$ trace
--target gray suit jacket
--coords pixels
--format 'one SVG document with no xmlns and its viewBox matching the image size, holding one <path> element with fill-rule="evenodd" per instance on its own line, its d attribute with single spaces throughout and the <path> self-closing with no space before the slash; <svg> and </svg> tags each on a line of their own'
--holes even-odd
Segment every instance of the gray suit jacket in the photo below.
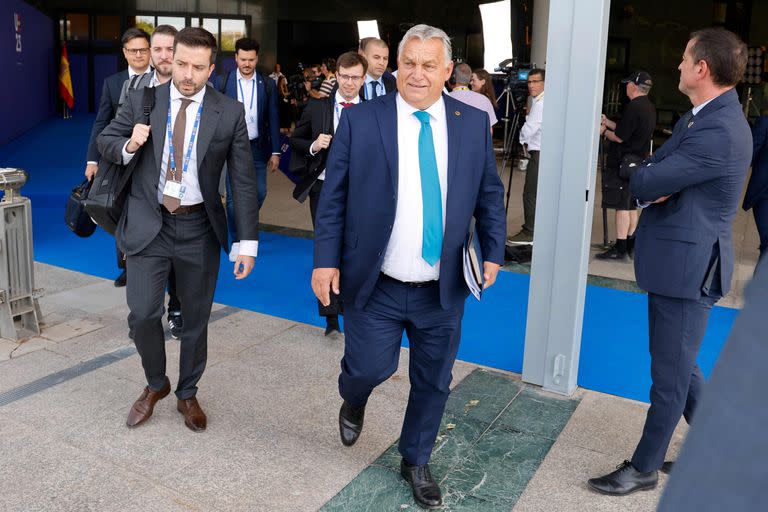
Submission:
<svg viewBox="0 0 768 512">
<path fill-rule="evenodd" d="M 235 218 L 242 240 L 258 240 L 258 215 L 257 184 L 242 104 L 223 95 L 210 86 L 206 87 L 197 143 L 198 177 L 206 211 L 220 245 L 228 252 L 227 226 L 225 213 L 218 190 L 223 165 L 228 164 L 233 192 Z M 163 150 L 166 134 L 166 119 L 170 97 L 170 82 L 155 88 L 155 104 L 150 114 L 151 135 L 137 156 L 138 161 L 133 172 L 130 192 L 116 232 L 118 247 L 128 256 L 139 253 L 156 237 L 162 227 L 162 215 L 157 195 Z M 111 162 L 122 163 L 122 148 L 129 139 L 135 124 L 146 123 L 143 113 L 143 89 L 129 91 L 127 100 L 120 108 L 114 120 L 106 127 L 98 138 L 99 151 Z"/>
</svg>

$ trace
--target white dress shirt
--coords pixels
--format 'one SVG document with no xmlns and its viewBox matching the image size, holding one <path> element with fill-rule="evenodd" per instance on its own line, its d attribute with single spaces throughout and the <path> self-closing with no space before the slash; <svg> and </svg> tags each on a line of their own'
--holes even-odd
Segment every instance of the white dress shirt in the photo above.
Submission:
<svg viewBox="0 0 768 512">
<path fill-rule="evenodd" d="M 347 102 L 337 89 L 335 96 L 333 105 L 334 113 L 334 134 L 337 129 L 339 124 L 341 113 L 344 107 L 340 104 L 343 102 Z M 325 168 L 317 179 L 324 181 L 326 175 Z M 358 104 L 360 101 L 359 95 L 352 100 L 348 103 Z M 310 154 L 313 156 L 317 154 L 317 152 L 312 152 L 312 146 L 310 146 Z"/>
<path fill-rule="evenodd" d="M 522 144 L 527 144 L 528 151 L 540 151 L 541 143 L 541 134 L 543 114 L 543 105 L 544 91 L 541 94 L 533 99 L 530 111 L 526 117 L 526 120 L 520 132 L 519 141 Z"/>
<path fill-rule="evenodd" d="M 258 127 L 257 107 L 258 103 L 258 89 L 256 81 L 256 73 L 254 72 L 249 80 L 244 78 L 239 70 L 236 70 L 237 82 L 237 93 L 238 101 L 244 104 L 245 117 L 249 138 L 252 140 L 259 136 Z"/>
<path fill-rule="evenodd" d="M 440 262 L 431 267 L 422 257 L 423 208 L 418 149 L 419 134 L 421 129 L 421 123 L 414 114 L 418 109 L 409 104 L 397 93 L 398 188 L 395 219 L 382 266 L 381 271 L 391 277 L 404 282 L 419 282 L 437 280 L 439 276 Z M 443 232 L 445 231 L 447 188 L 448 148 L 447 123 L 443 97 L 425 110 L 429 114 L 439 178 L 441 193 Z"/>
<path fill-rule="evenodd" d="M 698 114 L 699 111 L 712 101 L 718 97 L 716 96 L 702 103 L 696 107 L 692 108 L 692 113 L 694 116 Z"/>
<path fill-rule="evenodd" d="M 197 147 L 201 126 L 199 126 L 195 141 L 195 146 L 192 150 L 187 170 L 182 176 L 182 184 L 187 188 L 184 197 L 181 201 L 182 206 L 194 205 L 204 201 L 198 180 L 198 162 Z M 186 123 L 183 154 L 185 160 L 198 110 L 202 105 L 206 91 L 205 87 L 193 96 L 188 98 L 192 100 L 186 111 Z M 157 197 L 160 204 L 162 205 L 163 193 L 169 161 L 169 142 L 167 134 L 167 126 L 163 125 L 163 131 L 165 137 L 162 155 Z M 185 97 L 178 90 L 172 81 L 170 87 L 171 121 L 171 128 L 175 123 L 176 118 L 181 106 L 181 99 Z M 256 257 L 258 250 L 258 241 L 241 240 L 239 244 L 238 253 Z M 136 154 L 127 152 L 127 146 L 130 140 L 123 147 L 123 162 L 126 166 Z M 183 162 L 175 162 L 178 172 L 182 170 Z"/>
</svg>

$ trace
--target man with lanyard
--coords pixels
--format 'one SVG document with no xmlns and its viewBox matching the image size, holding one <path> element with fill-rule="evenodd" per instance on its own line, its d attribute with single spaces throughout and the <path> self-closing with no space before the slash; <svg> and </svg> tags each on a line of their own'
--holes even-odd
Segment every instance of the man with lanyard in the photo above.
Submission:
<svg viewBox="0 0 768 512">
<path fill-rule="evenodd" d="M 295 128 L 290 141 L 293 148 L 294 168 L 301 168 L 304 173 L 292 196 L 302 203 L 309 197 L 311 218 L 314 226 L 319 198 L 325 178 L 325 165 L 330 148 L 332 138 L 344 109 L 360 102 L 359 90 L 366 74 L 367 63 L 363 57 L 353 52 L 348 52 L 341 55 L 337 61 L 337 86 L 327 98 L 310 100 Z M 320 314 L 326 318 L 326 337 L 339 332 L 338 310 L 329 310 L 320 308 Z"/>
<path fill-rule="evenodd" d="M 243 104 L 258 186 L 258 207 L 261 208 L 267 195 L 267 171 L 272 172 L 277 170 L 281 154 L 279 126 L 278 93 L 275 81 L 256 71 L 260 46 L 256 39 L 242 38 L 235 42 L 235 58 L 237 69 L 219 77 L 217 84 L 218 90 Z M 229 260 L 234 261 L 239 253 L 240 239 L 233 211 L 232 193 L 230 180 L 226 179 L 228 229 L 232 245 Z"/>
<path fill-rule="evenodd" d="M 454 74 L 455 85 L 449 95 L 469 105 L 484 111 L 488 114 L 490 124 L 491 128 L 497 121 L 493 106 L 489 98 L 482 94 L 470 90 L 469 85 L 472 75 L 472 70 L 470 66 L 465 63 L 455 65 Z"/>
</svg>

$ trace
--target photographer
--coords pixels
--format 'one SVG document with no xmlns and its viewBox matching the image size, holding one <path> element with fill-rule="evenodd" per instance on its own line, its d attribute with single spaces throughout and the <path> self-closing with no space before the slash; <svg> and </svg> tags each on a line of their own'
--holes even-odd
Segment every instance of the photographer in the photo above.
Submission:
<svg viewBox="0 0 768 512">
<path fill-rule="evenodd" d="M 520 132 L 519 141 L 526 152 L 530 154 L 530 159 L 527 168 L 523 193 L 524 223 L 521 230 L 508 241 L 517 244 L 530 244 L 533 240 L 538 174 L 539 157 L 541 141 L 541 135 L 545 78 L 545 70 L 534 68 L 529 72 L 527 82 L 529 95 L 532 99 L 532 103 L 524 124 Z"/>
<path fill-rule="evenodd" d="M 639 70 L 622 81 L 626 86 L 626 94 L 630 101 L 626 104 L 622 118 L 617 124 L 603 115 L 601 125 L 601 135 L 610 141 L 606 167 L 602 174 L 604 188 L 603 199 L 603 207 L 616 209 L 617 242 L 611 249 L 596 255 L 596 259 L 624 261 L 633 254 L 634 244 L 634 234 L 638 221 L 638 214 L 635 203 L 629 191 L 629 179 L 621 176 L 619 170 L 623 162 L 642 161 L 649 152 L 650 142 L 656 122 L 656 110 L 648 95 L 653 83 L 649 74 Z"/>
</svg>

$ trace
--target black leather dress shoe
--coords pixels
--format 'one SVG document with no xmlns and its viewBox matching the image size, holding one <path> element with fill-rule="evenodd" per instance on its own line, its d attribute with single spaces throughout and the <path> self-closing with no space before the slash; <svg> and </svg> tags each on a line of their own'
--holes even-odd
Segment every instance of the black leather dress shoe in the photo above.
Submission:
<svg viewBox="0 0 768 512">
<path fill-rule="evenodd" d="M 433 509 L 441 507 L 442 503 L 442 498 L 440 489 L 431 474 L 428 464 L 420 465 L 410 465 L 403 458 L 401 461 L 401 475 L 411 486 L 414 499 L 421 507 L 428 509 Z"/>
<path fill-rule="evenodd" d="M 673 461 L 665 461 L 662 466 L 660 470 L 662 472 L 666 474 L 670 474 L 673 469 L 675 462 Z"/>
<path fill-rule="evenodd" d="M 117 287 L 122 287 L 126 286 L 127 278 L 127 273 L 124 269 L 121 274 L 114 280 L 114 286 Z"/>
<path fill-rule="evenodd" d="M 352 446 L 357 440 L 362 430 L 364 421 L 365 405 L 358 407 L 351 406 L 348 402 L 344 401 L 339 412 L 339 424 L 341 441 L 346 446 Z"/>
<path fill-rule="evenodd" d="M 594 490 L 603 494 L 619 496 L 626 495 L 641 490 L 649 490 L 656 487 L 658 480 L 657 471 L 643 473 L 636 470 L 630 461 L 624 461 L 615 471 L 604 476 L 588 480 L 588 485 Z"/>
</svg>

